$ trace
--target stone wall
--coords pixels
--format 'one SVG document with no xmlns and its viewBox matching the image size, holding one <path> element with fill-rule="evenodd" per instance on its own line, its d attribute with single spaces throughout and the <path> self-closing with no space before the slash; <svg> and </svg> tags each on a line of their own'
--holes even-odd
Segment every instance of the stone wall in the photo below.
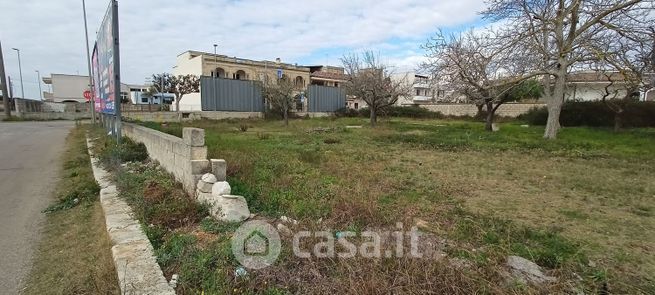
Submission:
<svg viewBox="0 0 655 295">
<path fill-rule="evenodd" d="M 72 120 L 91 119 L 91 113 L 87 112 L 66 112 L 62 113 L 50 112 L 23 112 L 17 115 L 22 118 L 28 120 Z"/>
<path fill-rule="evenodd" d="M 181 119 L 183 121 L 190 121 L 203 119 L 208 119 L 217 120 L 235 118 L 233 119 L 256 118 L 260 118 L 264 115 L 259 112 L 221 112 L 219 111 L 215 112 L 211 111 L 199 112 L 185 112 L 183 111 L 179 113 L 177 112 L 126 112 L 122 113 L 122 116 L 133 120 L 159 122 L 177 122 Z"/>
<path fill-rule="evenodd" d="M 439 112 L 447 116 L 475 116 L 477 113 L 477 107 L 472 104 L 436 104 L 432 105 L 419 105 L 431 111 Z M 545 106 L 545 104 L 539 103 L 508 103 L 500 106 L 496 113 L 498 116 L 511 117 L 516 117 L 529 111 L 530 109 Z"/>
<path fill-rule="evenodd" d="M 195 128 L 183 128 L 183 138 L 178 137 L 135 124 L 127 123 L 123 123 L 122 126 L 123 135 L 137 142 L 143 143 L 147 149 L 150 158 L 158 161 L 165 170 L 174 175 L 177 180 L 183 184 L 185 190 L 190 195 L 194 195 L 196 184 L 203 174 L 211 170 L 210 162 L 207 158 L 207 148 L 205 145 L 205 133 L 203 129 Z"/>
</svg>

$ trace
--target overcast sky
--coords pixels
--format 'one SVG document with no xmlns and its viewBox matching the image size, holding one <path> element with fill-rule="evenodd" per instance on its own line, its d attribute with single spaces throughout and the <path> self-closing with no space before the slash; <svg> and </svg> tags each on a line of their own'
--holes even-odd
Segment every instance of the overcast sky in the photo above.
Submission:
<svg viewBox="0 0 655 295">
<path fill-rule="evenodd" d="M 219 43 L 218 52 L 227 55 L 259 60 L 280 58 L 285 62 L 302 64 L 326 64 L 339 65 L 339 59 L 343 54 L 364 49 L 376 50 L 385 61 L 403 70 L 414 68 L 424 54 L 419 46 L 439 28 L 458 31 L 476 26 L 479 22 L 478 12 L 484 8 L 484 0 L 331 0 L 324 1 L 304 0 L 285 0 L 271 1 L 259 0 L 125 0 L 119 2 L 122 83 L 141 84 L 153 73 L 171 71 L 177 55 L 187 50 L 213 52 L 213 43 Z M 3 48 L 7 73 L 13 78 L 15 96 L 21 96 L 17 56 L 11 48 L 19 48 L 21 52 L 25 97 L 39 98 L 36 69 L 44 76 L 56 73 L 87 75 L 87 68 L 81 0 L 0 0 L 0 39 Z M 97 30 L 108 5 L 109 0 L 87 0 L 90 45 L 92 49 Z"/>
</svg>

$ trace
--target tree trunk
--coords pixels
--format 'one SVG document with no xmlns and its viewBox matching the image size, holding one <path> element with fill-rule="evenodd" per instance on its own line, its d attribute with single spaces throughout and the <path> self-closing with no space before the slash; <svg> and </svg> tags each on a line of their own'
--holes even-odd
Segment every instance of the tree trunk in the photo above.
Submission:
<svg viewBox="0 0 655 295">
<path fill-rule="evenodd" d="M 372 127 L 376 127 L 377 120 L 377 116 L 376 109 L 372 107 L 370 107 L 370 123 Z"/>
<path fill-rule="evenodd" d="M 180 103 L 180 99 L 178 98 L 177 98 L 175 103 L 176 105 L 176 110 L 179 114 L 180 111 L 179 104 Z"/>
<path fill-rule="evenodd" d="M 287 125 L 288 127 L 289 123 L 288 108 L 285 108 L 284 113 L 283 111 L 284 119 L 284 123 L 286 127 Z"/>
<path fill-rule="evenodd" d="M 476 116 L 474 117 L 479 118 L 480 118 L 482 114 L 482 112 L 484 105 L 482 104 L 476 104 L 477 110 Z"/>
<path fill-rule="evenodd" d="M 559 72 L 555 79 L 553 92 L 551 97 L 549 97 L 547 102 L 548 116 L 546 128 L 543 137 L 546 139 L 556 139 L 558 131 L 561 128 L 559 120 L 561 110 L 564 100 L 566 81 L 566 69 L 567 67 L 565 61 L 560 60 L 560 67 Z"/>
<path fill-rule="evenodd" d="M 494 114 L 493 103 L 491 102 L 487 102 L 486 105 L 487 114 L 486 115 L 485 126 L 485 130 L 490 132 L 493 131 L 492 124 L 493 124 Z"/>
</svg>

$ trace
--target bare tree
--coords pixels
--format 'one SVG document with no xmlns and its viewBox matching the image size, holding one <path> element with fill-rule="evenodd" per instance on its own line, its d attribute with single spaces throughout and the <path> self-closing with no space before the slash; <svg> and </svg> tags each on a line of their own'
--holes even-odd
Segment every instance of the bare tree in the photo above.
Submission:
<svg viewBox="0 0 655 295">
<path fill-rule="evenodd" d="M 152 77 L 154 87 L 161 93 L 173 93 L 175 96 L 175 103 L 177 112 L 180 112 L 179 104 L 184 95 L 192 93 L 199 92 L 200 82 L 198 76 L 192 75 L 180 75 L 176 76 L 166 73 L 156 74 Z"/>
<path fill-rule="evenodd" d="M 603 89 L 602 100 L 605 104 L 614 114 L 614 130 L 619 131 L 623 125 L 623 117 L 627 104 L 639 96 L 641 92 L 645 92 L 653 87 L 654 79 L 655 62 L 653 58 L 655 54 L 655 27 L 645 27 L 641 29 L 635 28 L 629 31 L 625 31 L 618 28 L 611 28 L 608 32 L 604 42 L 589 46 L 598 57 L 596 68 L 599 78 L 603 78 L 607 83 Z"/>
<path fill-rule="evenodd" d="M 268 80 L 268 76 L 264 76 L 264 81 L 258 85 L 261 85 L 262 95 L 268 103 L 272 111 L 279 113 L 283 117 L 285 126 L 288 126 L 289 122 L 289 113 L 293 106 L 295 101 L 295 94 L 297 90 L 296 85 L 285 76 L 276 80 L 274 83 Z"/>
<path fill-rule="evenodd" d="M 378 57 L 372 51 L 368 51 L 361 54 L 361 58 L 356 54 L 347 55 L 341 58 L 343 64 L 347 75 L 347 81 L 345 88 L 347 93 L 365 101 L 370 111 L 370 120 L 371 126 L 375 127 L 377 122 L 377 116 L 380 112 L 396 103 L 400 97 L 407 96 L 411 94 L 411 86 L 408 82 L 407 77 L 392 78 L 392 72 L 388 66 L 381 63 Z"/>
<path fill-rule="evenodd" d="M 546 73 L 543 77 L 544 91 L 549 113 L 544 138 L 551 139 L 556 138 L 560 126 L 559 119 L 564 98 L 567 76 L 570 70 L 580 68 L 586 63 L 598 58 L 588 50 L 587 44 L 600 42 L 601 35 L 611 27 L 627 28 L 636 20 L 646 20 L 653 5 L 653 0 L 541 0 L 537 1 L 519 0 L 488 0 L 489 8 L 482 14 L 493 21 L 504 20 L 506 24 L 515 30 L 511 35 L 514 40 L 522 42 L 541 61 L 535 65 L 537 69 Z"/>
<path fill-rule="evenodd" d="M 451 90 L 466 97 L 467 102 L 475 104 L 481 113 L 482 107 L 486 107 L 486 122 L 485 129 L 491 132 L 495 113 L 502 104 L 530 97 L 534 98 L 541 96 L 541 87 L 533 80 L 527 80 L 540 74 L 537 72 L 530 72 L 531 56 L 522 51 L 516 46 L 517 42 L 503 38 L 497 31 L 489 30 L 482 32 L 475 32 L 471 31 L 456 35 L 445 36 L 442 32 L 438 33 L 423 46 L 427 53 L 428 61 L 422 64 L 422 68 L 432 73 L 432 76 L 447 84 Z M 450 98 L 460 100 L 458 96 Z"/>
</svg>

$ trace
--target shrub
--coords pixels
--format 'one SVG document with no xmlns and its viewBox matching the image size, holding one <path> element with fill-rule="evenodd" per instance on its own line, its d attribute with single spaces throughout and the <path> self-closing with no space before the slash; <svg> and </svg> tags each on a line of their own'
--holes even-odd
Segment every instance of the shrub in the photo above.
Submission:
<svg viewBox="0 0 655 295">
<path fill-rule="evenodd" d="M 444 117 L 444 115 L 438 112 L 434 112 L 424 108 L 417 106 L 408 106 L 404 107 L 400 106 L 394 106 L 387 108 L 382 111 L 382 115 L 394 117 L 422 118 L 439 119 Z"/>
<path fill-rule="evenodd" d="M 446 117 L 438 112 L 434 112 L 424 108 L 417 106 L 392 106 L 384 109 L 379 115 L 382 116 L 396 117 L 419 118 L 425 118 L 438 119 Z M 335 111 L 335 116 L 340 117 L 370 117 L 370 108 L 362 108 L 358 110 L 351 109 L 347 108 L 343 108 Z"/>
<path fill-rule="evenodd" d="M 337 117 L 356 117 L 361 116 L 358 110 L 353 109 L 344 107 L 344 108 L 339 109 L 333 114 Z"/>
<path fill-rule="evenodd" d="M 270 138 L 270 134 L 262 132 L 257 132 L 257 138 L 261 140 L 266 140 Z"/>
<path fill-rule="evenodd" d="M 141 143 L 137 143 L 126 137 L 123 137 L 120 144 L 117 144 L 115 140 L 111 139 L 104 142 L 106 146 L 102 149 L 99 157 L 104 164 L 111 165 L 127 162 L 140 162 L 146 160 L 148 157 L 148 153 L 146 147 Z"/>
<path fill-rule="evenodd" d="M 250 127 L 246 124 L 242 124 L 239 126 L 239 130 L 242 132 L 246 132 L 249 128 Z"/>
<path fill-rule="evenodd" d="M 601 101 L 592 101 L 588 102 L 566 102 L 563 106 L 560 118 L 560 122 L 562 126 L 573 127 L 578 126 L 601 127 L 609 127 L 614 126 L 614 120 L 615 114 Z M 623 117 L 623 127 L 655 127 L 655 102 L 643 102 L 633 101 L 626 104 L 625 111 Z M 545 125 L 547 120 L 548 114 L 546 107 L 532 109 L 518 118 L 521 119 L 532 125 Z"/>
<path fill-rule="evenodd" d="M 545 107 L 535 107 L 533 108 L 532 108 L 527 112 L 517 117 L 520 120 L 524 121 L 529 124 L 532 125 L 545 125 L 547 120 L 548 114 L 547 108 Z"/>
</svg>

